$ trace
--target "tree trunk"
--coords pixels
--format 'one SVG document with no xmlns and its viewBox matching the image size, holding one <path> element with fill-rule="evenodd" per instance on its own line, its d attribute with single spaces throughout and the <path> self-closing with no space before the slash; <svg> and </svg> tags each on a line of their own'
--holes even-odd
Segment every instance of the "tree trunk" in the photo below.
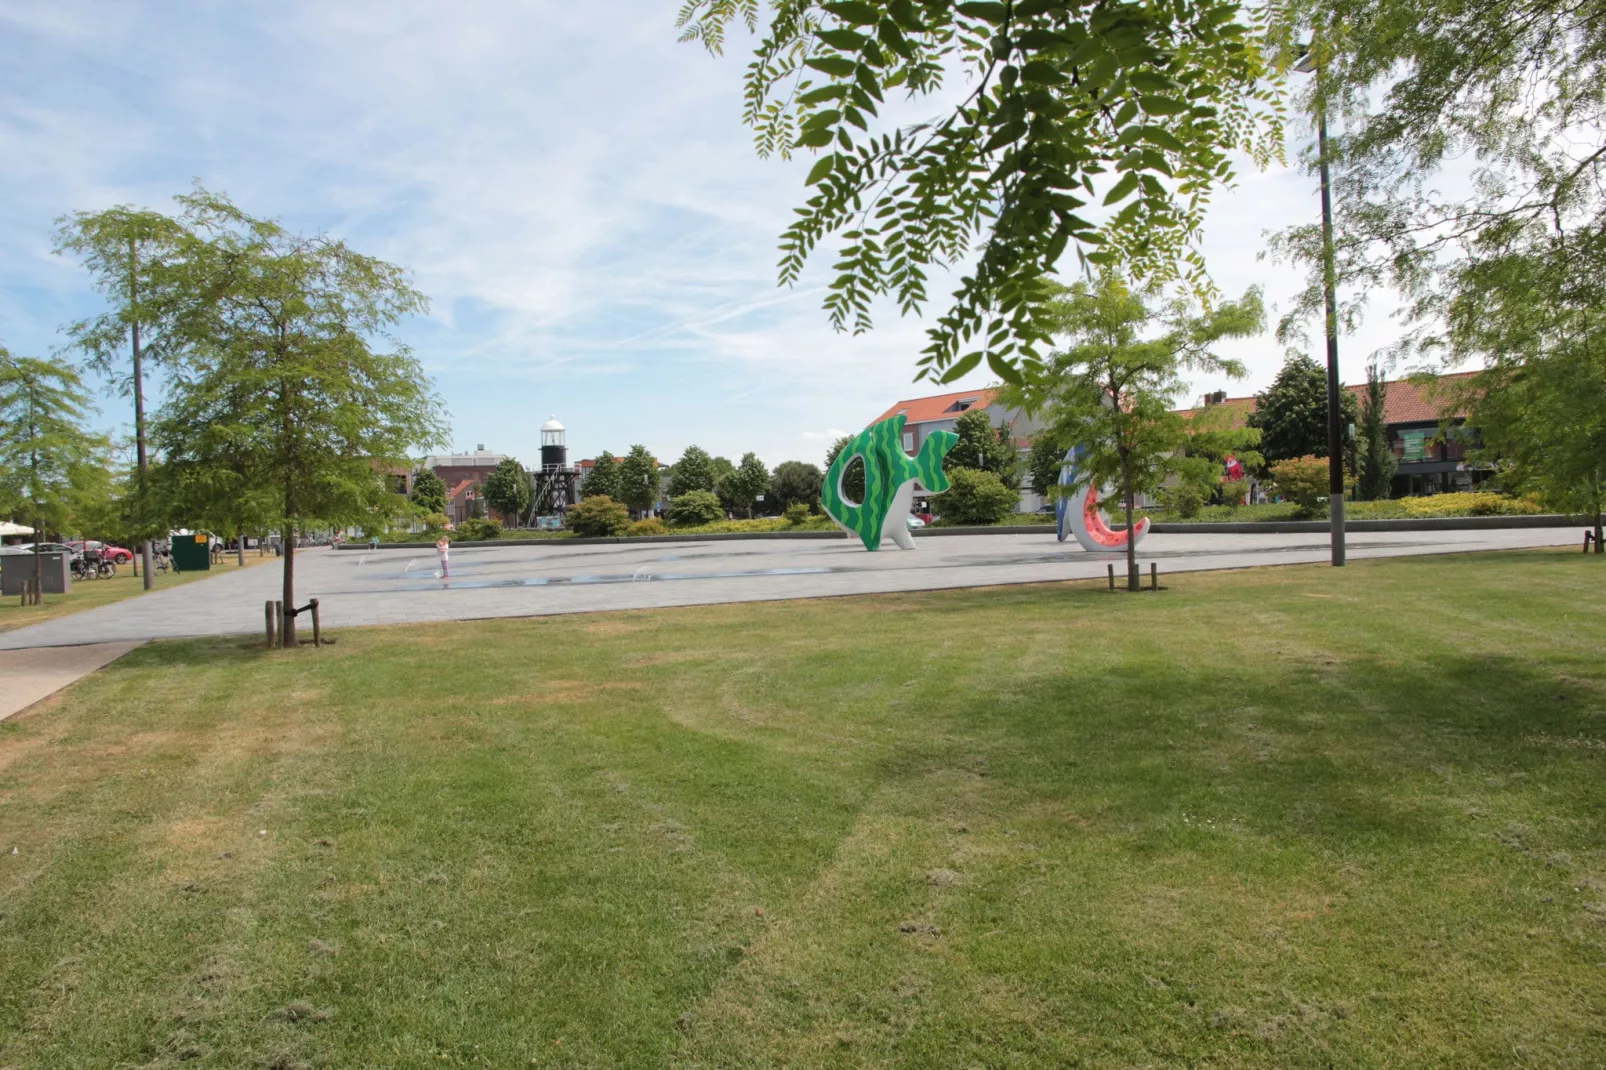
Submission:
<svg viewBox="0 0 1606 1070">
<path fill-rule="evenodd" d="M 245 556 L 244 537 L 242 533 L 237 538 L 237 565 L 242 568 L 245 566 Z"/>
<path fill-rule="evenodd" d="M 137 247 L 134 237 L 129 237 L 129 272 L 132 358 L 132 380 L 135 415 L 139 519 L 143 520 L 148 469 L 148 456 L 142 378 L 142 354 L 138 310 Z M 147 536 L 139 546 L 139 555 L 143 568 L 143 587 L 148 591 L 154 586 L 151 540 Z"/>
<path fill-rule="evenodd" d="M 284 649 L 294 649 L 296 645 L 296 621 L 293 612 L 295 594 L 294 589 L 294 569 L 295 529 L 293 524 L 287 522 L 284 529 L 284 555 L 282 593 L 284 609 L 283 631 L 281 637 L 281 644 Z"/>
<path fill-rule="evenodd" d="M 1603 510 L 1597 507 L 1595 518 L 1594 528 L 1595 536 L 1594 553 L 1599 554 L 1606 553 L 1606 548 L 1603 548 L 1603 530 L 1606 530 L 1606 524 L 1603 524 Z"/>
<path fill-rule="evenodd" d="M 35 525 L 33 556 L 33 592 L 31 598 L 31 604 L 36 605 L 42 604 L 42 569 L 40 545 L 43 534 L 42 520 L 35 518 Z"/>
<path fill-rule="evenodd" d="M 1126 526 L 1126 550 L 1128 581 L 1128 591 L 1141 591 L 1141 577 L 1135 554 L 1134 519 L 1134 504 L 1130 478 L 1130 466 L 1127 451 L 1123 449 L 1121 453 L 1124 513 Z"/>
</svg>

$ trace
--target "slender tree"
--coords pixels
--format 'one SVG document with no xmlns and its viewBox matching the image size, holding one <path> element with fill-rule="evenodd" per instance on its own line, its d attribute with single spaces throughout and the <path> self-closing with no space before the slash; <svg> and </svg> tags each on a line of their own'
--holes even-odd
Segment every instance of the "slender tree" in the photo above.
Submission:
<svg viewBox="0 0 1606 1070">
<path fill-rule="evenodd" d="M 1398 467 L 1398 460 L 1393 452 L 1387 429 L 1386 414 L 1386 386 L 1381 369 L 1374 363 L 1368 366 L 1367 387 L 1361 404 L 1357 438 L 1357 469 L 1359 497 L 1364 500 L 1381 500 L 1391 496 L 1392 482 Z"/>
<path fill-rule="evenodd" d="M 1079 282 L 1063 294 L 1056 304 L 1058 332 L 1068 341 L 1043 370 L 1029 377 L 1022 387 L 1006 387 L 1001 395 L 1005 401 L 1042 414 L 1054 440 L 1078 445 L 1082 450 L 1078 471 L 1083 482 L 1118 486 L 1130 532 L 1138 493 L 1156 490 L 1170 475 L 1210 464 L 1206 459 L 1187 457 L 1190 423 L 1172 409 L 1176 398 L 1185 390 L 1184 369 L 1241 377 L 1243 365 L 1214 353 L 1213 345 L 1224 338 L 1253 336 L 1264 329 L 1264 311 L 1259 292 L 1252 289 L 1236 302 L 1225 302 L 1199 314 L 1180 299 L 1156 312 L 1143 294 L 1132 289 L 1120 278 L 1107 274 L 1094 283 Z M 1141 588 L 1134 543 L 1129 538 L 1126 549 L 1129 590 Z"/>
<path fill-rule="evenodd" d="M 757 499 L 768 492 L 771 482 L 770 472 L 754 452 L 748 452 L 743 455 L 735 472 L 726 479 L 725 484 L 729 499 L 751 519 Z"/>
<path fill-rule="evenodd" d="M 944 470 L 951 472 L 959 468 L 991 472 L 1009 489 L 1018 491 L 1020 483 L 1019 460 L 1010 426 L 1006 424 L 994 427 L 985 409 L 973 408 L 959 417 L 954 428 L 960 439 L 943 459 Z"/>
<path fill-rule="evenodd" d="M 776 510 L 784 512 L 790 505 L 801 504 L 812 507 L 819 501 L 823 477 L 822 471 L 814 465 L 796 461 L 787 461 L 777 465 L 772 475 L 769 494 Z"/>
<path fill-rule="evenodd" d="M 1256 396 L 1256 406 L 1246 422 L 1262 432 L 1261 451 L 1269 463 L 1306 456 L 1326 457 L 1328 453 L 1327 383 L 1325 370 L 1312 359 L 1301 353 L 1291 351 L 1271 385 Z M 1342 426 L 1354 425 L 1359 417 L 1357 403 L 1351 391 L 1343 390 L 1340 394 Z"/>
<path fill-rule="evenodd" d="M 670 498 L 678 497 L 695 490 L 712 491 L 715 485 L 715 476 L 712 457 L 700 447 L 693 445 L 688 447 L 682 456 L 671 469 L 668 484 Z"/>
<path fill-rule="evenodd" d="M 173 368 L 184 358 L 184 346 L 173 326 L 184 288 L 192 284 L 181 252 L 190 245 L 182 222 L 156 212 L 121 205 L 98 212 L 79 212 L 57 220 L 56 254 L 70 253 L 80 258 L 111 306 L 99 316 L 73 323 L 67 330 L 74 346 L 85 354 L 91 367 L 109 378 L 118 390 L 133 397 L 136 451 L 136 491 L 132 503 L 146 590 L 154 583 L 151 568 L 151 537 L 155 534 L 149 517 L 142 516 L 150 469 L 146 412 L 145 381 L 148 370 Z"/>
<path fill-rule="evenodd" d="M 517 460 L 512 458 L 504 458 L 486 478 L 483 489 L 485 502 L 505 516 L 513 518 L 515 524 L 521 523 L 529 511 L 532 501 L 533 489 L 530 477 Z"/>
<path fill-rule="evenodd" d="M 35 604 L 42 601 L 40 546 L 50 531 L 63 532 L 84 487 L 104 483 L 107 441 L 84 430 L 91 401 L 77 373 L 63 364 L 34 358 L 15 357 L 0 347 L 0 501 L 8 502 L 13 513 L 27 517 L 34 529 L 33 588 Z"/>
<path fill-rule="evenodd" d="M 618 466 L 618 478 L 619 500 L 633 510 L 637 518 L 643 518 L 649 514 L 658 500 L 660 485 L 660 473 L 658 464 L 646 446 L 637 444 L 632 446 Z"/>
<path fill-rule="evenodd" d="M 622 500 L 619 479 L 619 462 L 609 451 L 605 450 L 598 453 L 591 469 L 582 481 L 580 492 L 582 498 L 604 496 L 617 501 Z"/>
<path fill-rule="evenodd" d="M 200 357 L 193 368 L 179 370 L 158 424 L 157 443 L 174 469 L 203 472 L 241 464 L 243 485 L 271 494 L 271 515 L 284 537 L 283 600 L 287 611 L 295 605 L 295 546 L 297 534 L 315 524 L 341 525 L 366 521 L 390 494 L 382 469 L 405 465 L 409 449 L 444 441 L 443 415 L 420 365 L 404 346 L 376 349 L 388 328 L 427 305 L 401 268 L 361 255 L 328 236 L 302 237 L 273 221 L 252 218 L 222 196 L 201 190 L 179 198 L 195 238 L 188 253 L 198 280 L 181 315 L 186 342 Z M 295 646 L 295 617 L 287 612 L 282 642 Z"/>
<path fill-rule="evenodd" d="M 445 512 L 447 503 L 447 487 L 439 475 L 429 468 L 420 468 L 414 473 L 412 490 L 410 496 L 412 503 L 424 512 L 440 514 Z"/>
</svg>

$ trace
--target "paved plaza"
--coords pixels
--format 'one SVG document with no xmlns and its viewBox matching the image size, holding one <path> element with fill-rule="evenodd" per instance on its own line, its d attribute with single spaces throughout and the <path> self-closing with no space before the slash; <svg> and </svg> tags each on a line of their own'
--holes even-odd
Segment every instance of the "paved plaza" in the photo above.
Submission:
<svg viewBox="0 0 1606 1070">
<path fill-rule="evenodd" d="M 297 600 L 317 597 L 324 628 L 680 606 L 1013 584 L 1102 577 L 1114 555 L 1085 553 L 1073 542 L 1061 545 L 1047 526 L 1042 534 L 917 536 L 917 550 L 868 553 L 849 539 L 747 540 L 696 543 L 552 544 L 502 547 L 459 544 L 452 549 L 450 579 L 440 577 L 433 547 L 370 551 L 303 550 L 297 552 Z M 0 650 L 189 636 L 261 633 L 264 601 L 280 595 L 281 570 L 271 562 L 0 634 Z M 1324 534 L 1189 534 L 1152 534 L 1141 546 L 1140 560 L 1157 562 L 1162 573 L 1327 561 L 1329 548 Z M 1351 534 L 1350 559 L 1560 545 L 1576 541 L 1570 527 Z"/>
</svg>

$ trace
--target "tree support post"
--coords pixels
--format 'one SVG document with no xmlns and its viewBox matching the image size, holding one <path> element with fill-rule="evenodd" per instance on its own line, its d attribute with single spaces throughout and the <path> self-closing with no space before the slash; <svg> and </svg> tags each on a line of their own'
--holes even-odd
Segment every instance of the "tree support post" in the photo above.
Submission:
<svg viewBox="0 0 1606 1070">
<path fill-rule="evenodd" d="M 315 648 L 321 646 L 321 632 L 319 608 L 319 603 L 318 599 L 312 598 L 309 603 L 312 617 L 313 637 Z"/>
<path fill-rule="evenodd" d="M 1151 561 L 1150 566 L 1150 589 L 1154 591 L 1158 591 L 1157 564 L 1156 562 Z"/>
<path fill-rule="evenodd" d="M 1107 569 L 1109 590 L 1113 592 L 1115 589 L 1115 581 L 1114 566 L 1113 563 L 1107 565 Z"/>
<path fill-rule="evenodd" d="M 274 620 L 276 633 L 279 638 L 279 644 L 281 648 L 285 647 L 287 635 L 286 626 L 286 617 L 282 600 L 274 600 Z"/>
<path fill-rule="evenodd" d="M 274 612 L 274 605 L 272 600 L 265 600 L 265 623 L 266 647 L 270 650 L 275 648 L 276 631 Z"/>
</svg>

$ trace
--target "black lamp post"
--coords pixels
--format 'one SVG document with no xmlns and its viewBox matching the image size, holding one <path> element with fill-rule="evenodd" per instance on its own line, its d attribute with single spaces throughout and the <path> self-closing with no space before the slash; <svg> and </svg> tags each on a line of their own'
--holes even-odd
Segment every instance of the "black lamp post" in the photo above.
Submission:
<svg viewBox="0 0 1606 1070">
<path fill-rule="evenodd" d="M 1331 564 L 1336 567 L 1344 566 L 1346 560 L 1345 535 L 1343 448 L 1340 395 L 1341 387 L 1338 366 L 1338 337 L 1335 290 L 1336 276 L 1327 143 L 1326 104 L 1322 89 L 1320 65 L 1312 44 L 1292 69 L 1298 72 L 1315 74 L 1316 80 L 1318 147 L 1322 219 L 1323 269 L 1325 315 L 1329 472 L 1330 482 Z"/>
</svg>

